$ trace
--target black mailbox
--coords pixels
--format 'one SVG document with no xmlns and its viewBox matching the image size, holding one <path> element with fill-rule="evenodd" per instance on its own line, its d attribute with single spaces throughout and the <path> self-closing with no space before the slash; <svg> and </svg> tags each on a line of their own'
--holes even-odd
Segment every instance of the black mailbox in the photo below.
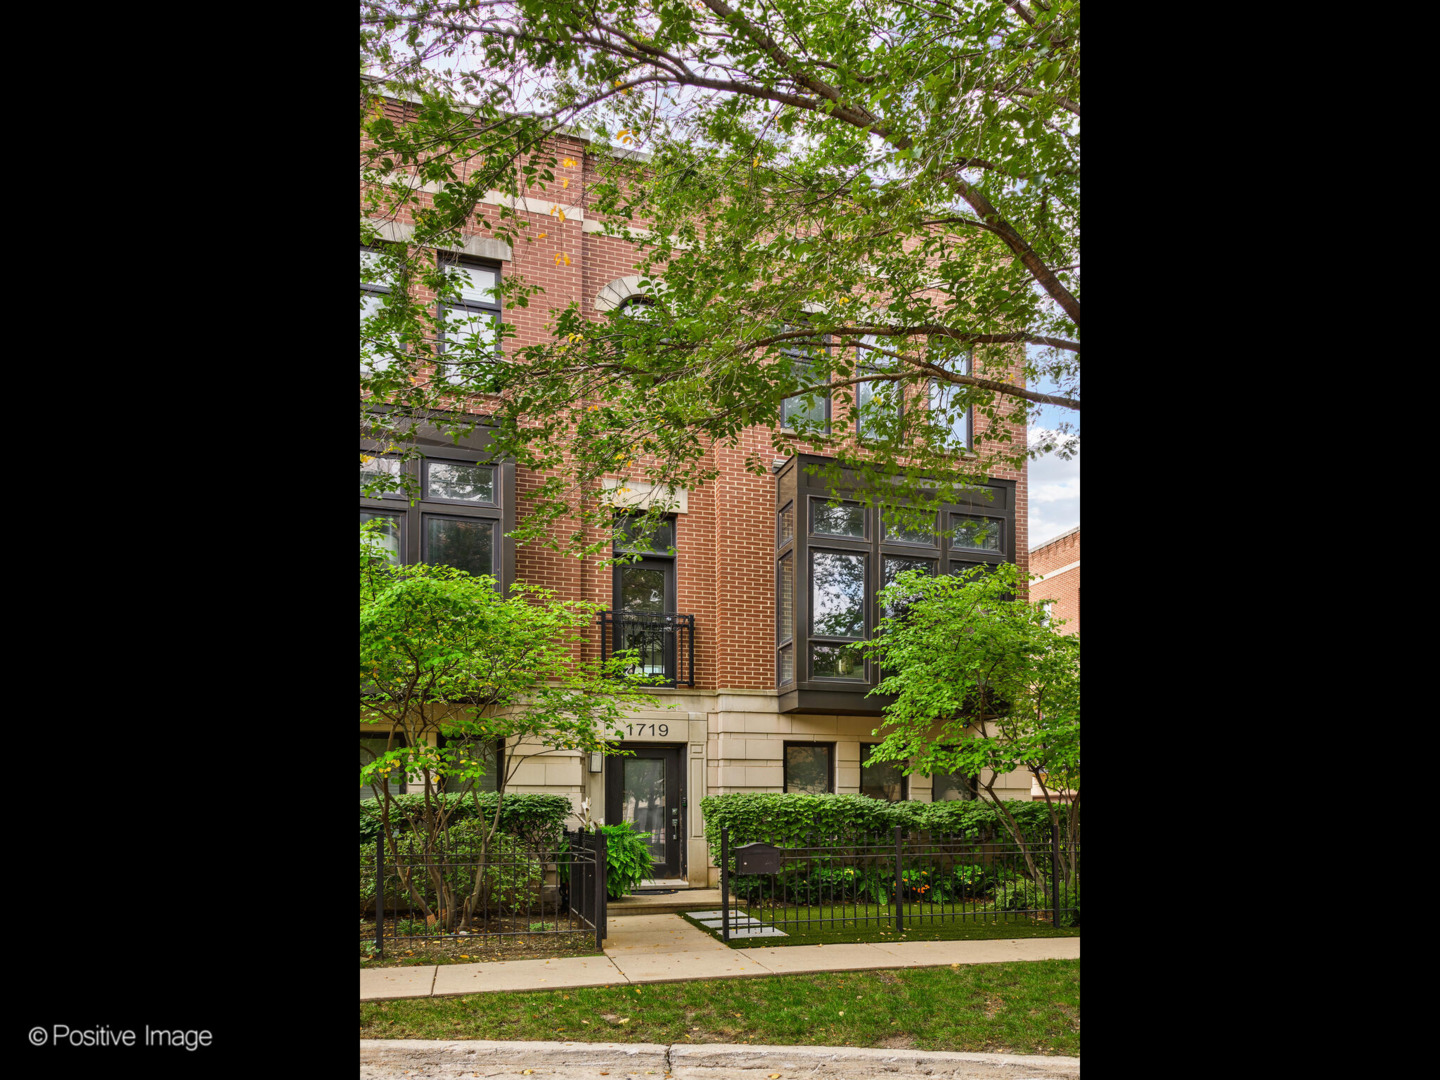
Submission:
<svg viewBox="0 0 1440 1080">
<path fill-rule="evenodd" d="M 737 874 L 774 874 L 780 871 L 784 850 L 768 844 L 760 843 L 752 843 L 734 848 Z"/>
</svg>

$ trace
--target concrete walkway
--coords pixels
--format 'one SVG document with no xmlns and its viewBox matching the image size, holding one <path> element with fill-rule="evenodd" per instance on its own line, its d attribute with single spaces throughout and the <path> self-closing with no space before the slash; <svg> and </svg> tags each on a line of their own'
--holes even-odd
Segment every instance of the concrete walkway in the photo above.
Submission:
<svg viewBox="0 0 1440 1080">
<path fill-rule="evenodd" d="M 1005 939 L 984 941 L 914 941 L 732 949 L 674 914 L 610 915 L 603 956 L 398 968 L 376 968 L 360 970 L 361 1001 L 502 991 L 540 990 L 705 979 L 1050 959 L 1079 959 L 1080 938 Z"/>
</svg>

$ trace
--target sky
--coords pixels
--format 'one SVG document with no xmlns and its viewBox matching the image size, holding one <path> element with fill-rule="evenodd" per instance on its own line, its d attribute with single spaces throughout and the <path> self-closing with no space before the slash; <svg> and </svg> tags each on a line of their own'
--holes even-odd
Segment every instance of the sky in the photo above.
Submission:
<svg viewBox="0 0 1440 1080">
<path fill-rule="evenodd" d="M 1030 461 L 1028 469 L 1029 512 L 1029 545 L 1033 548 L 1080 524 L 1080 456 L 1077 452 L 1068 462 L 1052 453 Z M 1042 429 L 1054 427 L 1064 420 L 1079 428 L 1079 416 L 1073 410 L 1044 405 L 1038 412 L 1029 431 L 1031 443 Z M 1042 392 L 1055 392 L 1057 387 L 1042 380 L 1035 387 Z"/>
</svg>

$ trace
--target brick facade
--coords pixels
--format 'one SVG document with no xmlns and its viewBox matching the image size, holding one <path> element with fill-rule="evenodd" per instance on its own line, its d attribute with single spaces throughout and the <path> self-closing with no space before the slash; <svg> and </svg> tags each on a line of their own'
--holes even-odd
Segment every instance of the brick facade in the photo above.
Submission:
<svg viewBox="0 0 1440 1080">
<path fill-rule="evenodd" d="M 635 742 L 685 746 L 687 877 L 696 886 L 709 881 L 698 798 L 706 793 L 783 790 L 782 745 L 786 740 L 835 742 L 835 791 L 859 791 L 859 752 L 880 718 L 870 715 L 787 715 L 778 713 L 775 668 L 775 477 L 751 475 L 743 466 L 748 454 L 772 455 L 767 431 L 746 430 L 738 445 L 711 451 L 720 478 L 705 487 L 688 491 L 686 510 L 676 515 L 676 610 L 695 617 L 695 687 L 653 692 L 658 710 L 633 717 L 647 725 L 665 723 L 668 735 L 635 735 Z M 508 246 L 491 241 L 478 219 L 494 208 L 483 201 L 466 233 L 466 251 L 491 253 L 503 276 L 519 273 L 545 290 L 524 309 L 505 309 L 501 319 L 517 329 L 508 349 L 546 340 L 548 311 L 576 302 L 591 318 L 599 318 L 595 301 L 609 285 L 636 272 L 633 249 L 621 239 L 602 236 L 587 205 L 587 178 L 594 170 L 589 144 L 579 139 L 558 136 L 552 150 L 561 161 L 548 192 L 534 192 L 521 213 L 530 220 L 532 242 Z M 611 568 L 530 545 L 517 549 L 515 569 L 519 581 L 545 586 L 563 597 L 612 603 Z M 587 794 L 593 806 L 604 806 L 604 774 L 591 774 L 579 755 L 559 755 L 522 764 L 510 789 L 567 794 L 576 805 Z M 1022 576 L 1033 567 L 1028 545 L 1027 478 L 1024 468 L 993 475 L 1016 481 L 1013 550 Z M 541 477 L 517 468 L 515 499 L 520 516 Z M 911 777 L 911 798 L 929 799 L 929 778 Z M 837 425 L 848 421 L 848 400 L 838 395 L 833 407 Z M 403 240 L 414 219 L 401 215 L 390 237 Z M 585 646 L 587 655 L 599 656 L 601 634 L 596 626 Z M 1016 797 L 1023 797 L 1029 781 L 1012 776 Z M 403 106 L 389 103 L 391 118 L 403 122 Z M 416 298 L 433 304 L 434 296 L 419 291 Z M 575 523 L 561 521 L 556 528 L 568 531 Z"/>
<path fill-rule="evenodd" d="M 1029 569 L 1032 574 L 1040 575 L 1042 580 L 1030 582 L 1030 595 L 1032 599 L 1054 601 L 1051 611 L 1054 618 L 1065 620 L 1060 632 L 1068 634 L 1079 634 L 1080 623 L 1080 526 L 1075 527 L 1032 549 L 1029 554 Z"/>
</svg>

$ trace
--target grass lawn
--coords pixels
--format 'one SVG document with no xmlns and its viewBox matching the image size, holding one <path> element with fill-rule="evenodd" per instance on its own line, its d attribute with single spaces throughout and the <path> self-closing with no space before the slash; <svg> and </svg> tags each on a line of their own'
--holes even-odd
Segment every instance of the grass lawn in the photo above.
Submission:
<svg viewBox="0 0 1440 1080">
<path fill-rule="evenodd" d="M 874 905 L 834 907 L 829 906 L 770 908 L 755 907 L 752 915 L 766 925 L 775 924 L 788 936 L 732 939 L 729 944 L 735 948 L 765 947 L 878 941 L 980 940 L 1080 936 L 1080 927 L 1054 927 L 1047 921 L 1012 912 L 937 913 L 934 905 L 906 904 L 904 932 L 894 930 L 894 908 Z M 840 922 L 809 926 L 792 922 L 808 918 L 838 918 Z M 688 922 L 718 939 L 721 934 L 683 915 Z M 857 920 L 856 916 L 870 916 L 867 920 Z M 776 920 L 793 920 L 786 925 Z"/>
<path fill-rule="evenodd" d="M 928 968 L 695 981 L 647 985 L 361 1002 L 359 1038 L 556 1040 L 670 1043 L 745 1042 L 781 1045 L 837 1045 L 934 1050 L 1079 1055 L 1079 960 L 1050 960 Z"/>
</svg>

